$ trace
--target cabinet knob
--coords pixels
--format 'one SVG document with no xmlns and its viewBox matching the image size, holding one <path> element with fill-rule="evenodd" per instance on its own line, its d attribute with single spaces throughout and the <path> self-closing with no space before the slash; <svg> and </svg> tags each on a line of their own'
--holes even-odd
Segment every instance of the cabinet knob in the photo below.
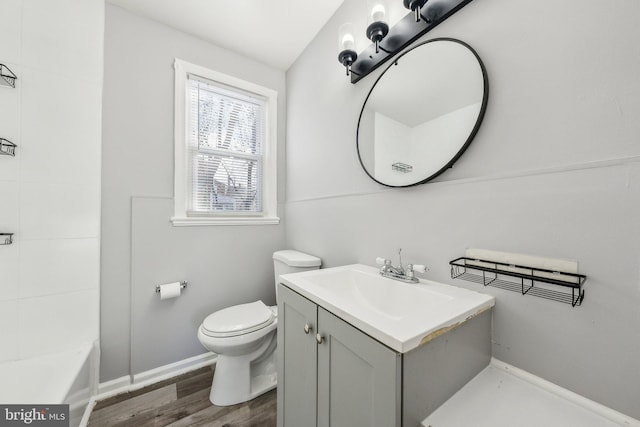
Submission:
<svg viewBox="0 0 640 427">
<path fill-rule="evenodd" d="M 322 344 L 323 343 L 325 339 L 324 336 L 323 336 L 318 333 L 317 335 L 316 333 L 316 340 L 318 344 Z"/>
<path fill-rule="evenodd" d="M 309 334 L 313 329 L 313 327 L 308 323 L 307 322 L 304 326 L 304 330 L 305 334 Z"/>
</svg>

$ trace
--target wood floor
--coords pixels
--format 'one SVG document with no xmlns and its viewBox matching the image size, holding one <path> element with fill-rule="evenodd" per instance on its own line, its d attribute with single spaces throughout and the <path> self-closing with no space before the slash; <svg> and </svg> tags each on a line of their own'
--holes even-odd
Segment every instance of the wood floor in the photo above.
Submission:
<svg viewBox="0 0 640 427">
<path fill-rule="evenodd" d="M 199 426 L 218 427 L 276 427 L 276 393 L 275 389 L 249 402 L 227 407 L 219 407 L 211 404 L 209 396 L 213 372 L 212 367 L 206 367 L 144 388 L 133 392 L 123 394 L 97 402 L 88 423 L 88 427 L 152 427 L 168 426 L 175 427 Z"/>
</svg>

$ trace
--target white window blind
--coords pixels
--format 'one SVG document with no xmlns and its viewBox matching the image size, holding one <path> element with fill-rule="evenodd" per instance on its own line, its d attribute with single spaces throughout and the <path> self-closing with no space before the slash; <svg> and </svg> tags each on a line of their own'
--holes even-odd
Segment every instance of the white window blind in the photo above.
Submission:
<svg viewBox="0 0 640 427">
<path fill-rule="evenodd" d="M 263 178 L 263 159 L 265 140 L 266 101 L 264 97 L 214 82 L 189 74 L 187 82 L 188 98 L 188 125 L 187 158 L 190 180 L 188 214 L 194 216 L 216 214 L 261 214 L 263 210 L 262 182 Z"/>
</svg>

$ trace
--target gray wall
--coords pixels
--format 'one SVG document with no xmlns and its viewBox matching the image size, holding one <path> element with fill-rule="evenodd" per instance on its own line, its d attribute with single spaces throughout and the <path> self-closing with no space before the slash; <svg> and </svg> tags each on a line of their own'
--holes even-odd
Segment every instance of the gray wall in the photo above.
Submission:
<svg viewBox="0 0 640 427">
<path fill-rule="evenodd" d="M 105 31 L 105 67 L 103 116 L 101 290 L 101 382 L 150 369 L 205 352 L 196 338 L 197 326 L 207 314 L 226 306 L 262 298 L 267 303 L 274 303 L 272 252 L 284 246 L 284 226 L 204 227 L 172 227 L 169 222 L 172 212 L 173 182 L 173 98 L 174 82 L 173 61 L 175 57 L 254 82 L 279 92 L 279 202 L 284 196 L 285 77 L 283 72 L 266 66 L 107 4 Z M 179 299 L 162 301 L 154 293 L 155 284 L 188 279 L 189 287 Z"/>
<path fill-rule="evenodd" d="M 376 256 L 395 257 L 398 246 L 403 248 L 404 262 L 426 263 L 431 269 L 425 277 L 480 291 L 478 285 L 450 279 L 448 261 L 463 254 L 467 246 L 579 260 L 580 271 L 588 275 L 585 300 L 581 308 L 492 288 L 482 290 L 497 297 L 493 327 L 493 354 L 497 358 L 634 417 L 640 418 L 640 364 L 640 221 L 640 52 L 639 1 L 619 0 L 606 7 L 594 0 L 571 0 L 552 4 L 531 0 L 475 0 L 426 37 L 448 36 L 461 39 L 473 45 L 487 66 L 491 90 L 487 113 L 474 142 L 452 169 L 432 183 L 408 189 L 386 189 L 369 180 L 359 165 L 355 148 L 356 123 L 363 102 L 378 73 L 351 85 L 336 60 L 335 41 L 339 25 L 364 15 L 362 1 L 347 0 L 287 73 L 287 169 L 286 236 L 288 245 L 323 257 L 325 267 L 357 262 L 373 265 Z"/>
</svg>

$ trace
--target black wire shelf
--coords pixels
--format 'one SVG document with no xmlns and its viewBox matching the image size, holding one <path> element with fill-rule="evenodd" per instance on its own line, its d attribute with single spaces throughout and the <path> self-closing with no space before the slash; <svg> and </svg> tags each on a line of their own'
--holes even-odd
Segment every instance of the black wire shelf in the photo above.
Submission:
<svg viewBox="0 0 640 427">
<path fill-rule="evenodd" d="M 8 140 L 4 138 L 0 138 L 0 155 L 4 155 L 15 156 L 15 150 L 17 146 L 17 145 Z"/>
<path fill-rule="evenodd" d="M 575 307 L 581 305 L 584 298 L 585 292 L 582 288 L 586 280 L 586 275 L 562 272 L 466 257 L 461 257 L 450 261 L 452 279 L 459 279 L 520 293 L 524 295 L 530 295 L 569 304 Z"/>
<path fill-rule="evenodd" d="M 15 82 L 17 78 L 17 77 L 6 65 L 2 64 L 0 64 L 0 86 L 4 85 L 5 86 L 9 86 L 13 88 L 15 88 Z"/>
<path fill-rule="evenodd" d="M 0 233 L 0 245 L 11 245 L 13 242 L 13 234 L 15 233 Z"/>
</svg>

